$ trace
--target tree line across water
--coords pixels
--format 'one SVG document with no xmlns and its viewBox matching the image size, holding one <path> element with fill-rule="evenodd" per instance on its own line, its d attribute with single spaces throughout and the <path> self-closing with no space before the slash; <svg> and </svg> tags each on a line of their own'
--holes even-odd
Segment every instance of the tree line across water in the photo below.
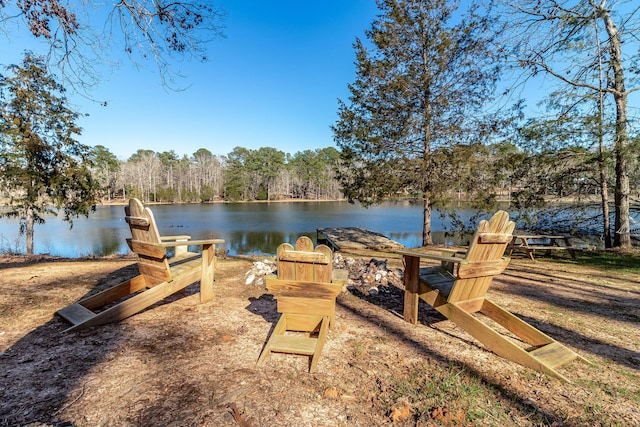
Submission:
<svg viewBox="0 0 640 427">
<path fill-rule="evenodd" d="M 178 155 L 175 151 L 155 152 L 151 150 L 139 149 L 126 160 L 120 160 L 103 145 L 91 148 L 92 173 L 101 190 L 103 200 L 136 197 L 147 202 L 192 203 L 215 201 L 273 201 L 287 199 L 322 200 L 336 200 L 345 198 L 338 175 L 348 173 L 349 165 L 341 161 L 341 152 L 334 147 L 302 151 L 291 154 L 272 147 L 253 149 L 236 147 L 227 155 L 215 155 L 205 148 L 201 148 L 191 155 Z M 441 183 L 443 197 L 434 203 L 438 207 L 446 207 L 457 202 L 471 202 L 472 195 L 482 188 L 486 195 L 486 206 L 498 200 L 508 200 L 516 209 L 538 208 L 553 199 L 592 200 L 600 194 L 599 171 L 592 151 L 578 146 L 547 150 L 535 153 L 521 149 L 509 142 L 491 145 L 478 144 L 474 147 L 465 144 L 437 150 L 433 155 L 442 157 L 437 174 L 443 177 Z M 633 197 L 637 199 L 640 195 L 640 169 L 634 160 L 631 177 L 631 187 L 635 189 Z M 408 186 L 403 191 L 387 194 L 386 197 L 413 197 L 419 195 Z M 632 145 L 635 152 L 640 153 L 640 137 Z"/>
<path fill-rule="evenodd" d="M 93 173 L 102 190 L 101 196 L 105 199 L 136 197 L 146 201 L 158 202 L 193 203 L 218 200 L 239 201 L 297 199 L 320 200 L 335 200 L 343 198 L 339 182 L 336 178 L 336 172 L 340 165 L 338 150 L 333 147 L 298 152 L 290 154 L 271 147 L 252 149 L 237 147 L 226 155 L 215 155 L 205 148 L 201 148 L 191 155 L 179 156 L 175 151 L 161 152 L 140 149 L 125 161 L 121 161 L 103 145 L 92 148 Z"/>
</svg>

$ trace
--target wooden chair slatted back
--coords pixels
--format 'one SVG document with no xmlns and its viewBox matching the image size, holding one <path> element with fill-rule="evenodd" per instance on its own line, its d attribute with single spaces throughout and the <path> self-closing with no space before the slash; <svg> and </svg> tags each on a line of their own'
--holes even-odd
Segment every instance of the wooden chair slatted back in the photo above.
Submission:
<svg viewBox="0 0 640 427">
<path fill-rule="evenodd" d="M 276 294 L 278 312 L 290 314 L 328 316 L 331 328 L 335 322 L 335 301 L 342 288 L 342 283 L 332 283 L 332 266 L 333 252 L 327 245 L 319 245 L 314 248 L 312 240 L 305 236 L 301 236 L 296 242 L 295 247 L 288 243 L 281 244 L 277 250 L 277 280 L 271 281 L 267 280 L 267 288 Z"/>
<path fill-rule="evenodd" d="M 325 245 L 319 245 L 314 249 L 312 240 L 305 236 L 301 236 L 297 241 L 295 247 L 288 243 L 281 244 L 277 249 L 277 275 L 278 279 L 311 282 L 322 282 L 326 283 L 331 282 L 332 274 L 332 252 L 330 248 Z"/>
<path fill-rule="evenodd" d="M 171 279 L 171 273 L 167 257 L 166 250 L 160 246 L 161 240 L 152 211 L 144 206 L 138 199 L 131 198 L 128 206 L 125 207 L 126 220 L 129 225 L 132 237 L 128 242 L 132 251 L 138 255 L 138 266 L 140 274 L 145 277 L 148 286 L 152 286 Z"/>
<path fill-rule="evenodd" d="M 509 258 L 503 256 L 515 228 L 515 223 L 509 220 L 509 214 L 504 211 L 498 211 L 489 221 L 485 220 L 481 221 L 474 235 L 464 260 L 456 270 L 456 280 L 447 298 L 448 302 L 454 302 L 483 297 L 488 290 L 494 277 L 504 271 L 509 263 Z"/>
</svg>

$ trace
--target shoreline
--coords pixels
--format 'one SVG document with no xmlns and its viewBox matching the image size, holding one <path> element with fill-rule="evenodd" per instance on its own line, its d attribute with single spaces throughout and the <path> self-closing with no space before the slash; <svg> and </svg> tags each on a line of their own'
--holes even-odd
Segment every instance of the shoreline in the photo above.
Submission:
<svg viewBox="0 0 640 427">
<path fill-rule="evenodd" d="M 144 205 L 171 205 L 194 204 L 208 204 L 257 203 L 299 203 L 320 202 L 348 202 L 347 198 L 331 199 L 310 199 L 288 198 L 273 200 L 243 200 L 237 201 L 219 200 L 196 202 L 143 201 Z M 570 204 L 585 205 L 598 204 L 601 202 L 595 198 L 584 198 L 580 199 L 572 197 L 557 199 L 550 198 L 545 201 L 550 205 L 559 205 Z M 95 206 L 116 206 L 128 204 L 129 198 L 124 199 L 105 200 L 100 201 Z M 419 197 L 393 198 L 384 199 L 384 201 L 412 201 L 417 202 L 421 199 Z M 496 200 L 499 203 L 510 203 L 511 201 L 506 198 L 501 198 Z M 612 199 L 609 203 L 614 203 Z"/>
<path fill-rule="evenodd" d="M 236 201 L 219 200 L 199 202 L 163 202 L 165 201 L 157 202 L 152 201 L 142 202 L 146 205 L 171 205 L 194 204 L 220 204 L 243 203 L 281 203 L 326 202 L 347 202 L 347 199 L 301 199 L 287 198 L 289 199 L 267 200 L 258 200 Z M 120 199 L 108 201 L 103 200 L 95 206 L 126 206 L 129 202 L 129 198 L 124 199 Z"/>
</svg>

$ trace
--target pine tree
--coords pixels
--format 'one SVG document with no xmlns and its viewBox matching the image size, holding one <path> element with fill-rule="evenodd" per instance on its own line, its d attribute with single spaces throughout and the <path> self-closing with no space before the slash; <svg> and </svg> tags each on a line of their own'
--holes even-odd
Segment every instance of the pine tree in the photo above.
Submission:
<svg viewBox="0 0 640 427">
<path fill-rule="evenodd" d="M 8 207 L 0 212 L 0 216 L 20 218 L 20 234 L 26 234 L 26 254 L 33 254 L 34 224 L 44 224 L 45 213 L 56 213 L 54 207 L 63 212 L 63 219 L 73 225 L 73 217 L 87 215 L 94 209 L 99 187 L 92 177 L 89 158 L 90 148 L 78 142 L 74 137 L 82 132 L 75 122 L 79 115 L 68 107 L 63 88 L 47 71 L 43 59 L 27 52 L 21 66 L 15 65 L 8 67 L 13 76 L 0 76 L 0 186 L 9 196 Z"/>
<path fill-rule="evenodd" d="M 456 144 L 475 144 L 487 129 L 482 108 L 493 95 L 498 74 L 496 58 L 491 49 L 492 21 L 473 7 L 462 17 L 456 3 L 444 0 L 378 0 L 378 6 L 382 13 L 366 33 L 368 44 L 358 39 L 355 43 L 357 78 L 349 87 L 351 94 L 348 102 L 339 102 L 339 119 L 333 127 L 334 137 L 342 152 L 343 167 L 339 175 L 345 194 L 350 201 L 357 200 L 364 204 L 378 203 L 387 196 L 402 192 L 420 194 L 424 208 L 423 245 L 431 244 L 431 210 L 456 180 L 450 175 L 451 169 L 446 167 L 447 155 L 440 155 Z"/>
</svg>

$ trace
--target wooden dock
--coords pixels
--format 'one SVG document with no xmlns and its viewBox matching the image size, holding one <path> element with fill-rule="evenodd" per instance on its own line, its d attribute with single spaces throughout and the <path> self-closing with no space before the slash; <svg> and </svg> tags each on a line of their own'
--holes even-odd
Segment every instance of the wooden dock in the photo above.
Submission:
<svg viewBox="0 0 640 427">
<path fill-rule="evenodd" d="M 365 249 L 374 250 L 390 250 L 403 249 L 403 245 L 390 239 L 379 233 L 359 227 L 348 227 L 346 228 L 321 228 L 317 229 L 317 240 L 318 244 L 325 244 L 335 251 L 344 250 L 361 250 Z"/>
</svg>

